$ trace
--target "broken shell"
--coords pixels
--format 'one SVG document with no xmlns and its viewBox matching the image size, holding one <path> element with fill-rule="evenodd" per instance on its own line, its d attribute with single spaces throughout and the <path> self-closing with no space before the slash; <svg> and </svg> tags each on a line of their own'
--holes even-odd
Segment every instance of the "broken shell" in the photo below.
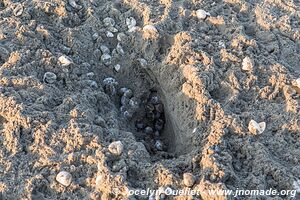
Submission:
<svg viewBox="0 0 300 200">
<path fill-rule="evenodd" d="M 14 8 L 13 13 L 16 17 L 17 17 L 21 15 L 22 15 L 22 14 L 24 10 L 24 6 L 23 8 L 22 4 L 19 4 Z"/>
<path fill-rule="evenodd" d="M 114 68 L 117 73 L 121 68 L 120 64 L 116 64 L 114 67 Z"/>
<path fill-rule="evenodd" d="M 252 120 L 249 123 L 248 128 L 251 133 L 254 134 L 254 135 L 263 133 L 266 127 L 266 123 L 264 122 L 257 123 L 256 121 Z"/>
<path fill-rule="evenodd" d="M 132 29 L 131 28 L 136 26 L 136 20 L 132 17 L 128 17 L 130 18 L 126 18 L 126 24 L 128 28 L 128 29 Z"/>
<path fill-rule="evenodd" d="M 122 154 L 124 147 L 121 141 L 115 141 L 111 143 L 108 147 L 108 149 L 110 152 L 111 153 L 114 155 L 119 156 Z"/>
<path fill-rule="evenodd" d="M 153 129 L 152 128 L 148 126 L 149 127 L 146 127 L 144 131 L 145 131 L 146 134 L 152 134 L 153 133 Z"/>
<path fill-rule="evenodd" d="M 253 70 L 254 64 L 253 60 L 249 57 L 248 56 L 244 58 L 242 62 L 242 70 L 246 71 L 250 71 Z"/>
<path fill-rule="evenodd" d="M 154 146 L 158 151 L 162 151 L 163 149 L 163 145 L 162 141 L 158 140 L 157 139 L 154 145 Z"/>
<path fill-rule="evenodd" d="M 72 176 L 69 172 L 65 171 L 62 171 L 58 173 L 56 177 L 56 181 L 65 186 L 66 186 L 66 187 L 70 185 L 72 181 Z"/>
<path fill-rule="evenodd" d="M 124 55 L 124 51 L 120 43 L 118 43 L 116 49 L 118 53 Z"/>
<path fill-rule="evenodd" d="M 98 85 L 96 81 L 90 80 L 89 79 L 89 84 L 91 88 L 96 89 L 98 88 Z"/>
<path fill-rule="evenodd" d="M 113 38 L 114 36 L 114 34 L 112 32 L 108 31 L 107 30 L 106 35 L 108 38 Z"/>
<path fill-rule="evenodd" d="M 137 31 L 139 27 L 135 26 L 134 27 L 130 27 L 128 31 L 129 33 L 134 32 L 136 32 Z"/>
<path fill-rule="evenodd" d="M 154 32 L 156 33 L 157 31 L 156 27 L 152 25 L 147 25 L 143 27 L 143 31 L 147 31 Z"/>
<path fill-rule="evenodd" d="M 103 45 L 102 46 L 101 44 L 100 49 L 103 54 L 110 54 L 110 50 L 107 46 Z"/>
<path fill-rule="evenodd" d="M 57 78 L 57 77 L 54 73 L 50 72 L 46 72 L 44 75 L 43 80 L 46 84 L 47 83 L 51 84 L 55 82 Z"/>
<path fill-rule="evenodd" d="M 106 65 L 107 66 L 111 64 L 111 59 L 112 59 L 110 55 L 108 54 L 103 54 L 101 57 L 101 59 L 105 66 Z"/>
<path fill-rule="evenodd" d="M 193 186 L 195 182 L 195 178 L 193 174 L 189 173 L 184 173 L 183 176 L 183 181 L 184 185 L 188 187 L 192 187 Z"/>
<path fill-rule="evenodd" d="M 205 11 L 206 10 L 200 9 L 199 8 L 196 12 L 196 14 L 197 18 L 203 20 L 207 18 L 209 15 L 210 17 L 210 13 Z"/>
<path fill-rule="evenodd" d="M 68 0 L 69 4 L 74 8 L 78 10 L 82 8 L 83 7 L 79 5 L 74 1 L 76 0 Z"/>
<path fill-rule="evenodd" d="M 137 98 L 132 97 L 129 101 L 129 106 L 133 109 L 137 109 L 139 104 L 137 100 L 135 99 Z"/>
<path fill-rule="evenodd" d="M 68 66 L 73 63 L 72 59 L 64 55 L 63 55 L 59 57 L 58 60 L 63 67 Z"/>
<path fill-rule="evenodd" d="M 129 98 L 125 96 L 122 96 L 121 99 L 121 104 L 124 105 L 128 105 L 129 101 Z"/>
<path fill-rule="evenodd" d="M 109 17 L 108 17 L 104 19 L 103 22 L 106 27 L 111 27 L 115 26 L 115 22 L 114 19 L 113 19 Z"/>
</svg>

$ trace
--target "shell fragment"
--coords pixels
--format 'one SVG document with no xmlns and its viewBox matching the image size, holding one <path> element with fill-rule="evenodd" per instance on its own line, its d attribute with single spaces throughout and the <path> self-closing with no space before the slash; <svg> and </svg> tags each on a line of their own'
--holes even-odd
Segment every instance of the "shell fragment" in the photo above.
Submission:
<svg viewBox="0 0 300 200">
<path fill-rule="evenodd" d="M 248 128 L 251 133 L 255 135 L 263 133 L 266 127 L 266 123 L 264 122 L 257 123 L 256 121 L 252 120 L 249 123 Z"/>
</svg>

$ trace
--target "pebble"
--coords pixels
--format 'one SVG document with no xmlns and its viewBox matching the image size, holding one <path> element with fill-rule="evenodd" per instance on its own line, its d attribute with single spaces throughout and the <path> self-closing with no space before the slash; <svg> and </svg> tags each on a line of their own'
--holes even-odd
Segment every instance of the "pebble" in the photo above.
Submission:
<svg viewBox="0 0 300 200">
<path fill-rule="evenodd" d="M 210 17 L 210 13 L 205 11 L 206 10 L 200 9 L 199 8 L 196 12 L 196 14 L 197 18 L 203 20 L 207 18 L 209 15 Z"/>
<path fill-rule="evenodd" d="M 46 84 L 47 83 L 51 84 L 55 82 L 57 78 L 57 77 L 54 73 L 50 72 L 46 72 L 44 75 L 43 80 Z"/>
<path fill-rule="evenodd" d="M 162 151 L 163 149 L 163 144 L 160 140 L 156 140 L 155 145 L 154 143 L 154 147 L 159 151 Z"/>
<path fill-rule="evenodd" d="M 114 155 L 119 156 L 123 153 L 124 147 L 121 141 L 115 141 L 111 143 L 108 147 L 108 149 L 110 152 L 111 153 Z"/>
<path fill-rule="evenodd" d="M 109 66 L 111 63 L 111 59 L 112 59 L 110 55 L 108 54 L 103 54 L 101 57 L 102 62 L 107 66 Z"/>
<path fill-rule="evenodd" d="M 16 17 L 17 17 L 21 15 L 22 15 L 22 14 L 24 10 L 24 6 L 23 8 L 22 4 L 19 4 L 14 8 L 13 13 Z"/>
<path fill-rule="evenodd" d="M 263 133 L 266 127 L 266 123 L 264 122 L 257 123 L 256 121 L 252 120 L 249 123 L 248 128 L 251 133 L 255 135 Z"/>
<path fill-rule="evenodd" d="M 109 17 L 108 17 L 104 19 L 103 22 L 106 27 L 114 27 L 115 25 L 115 20 Z"/>
<path fill-rule="evenodd" d="M 64 55 L 63 55 L 59 57 L 58 60 L 63 67 L 68 66 L 73 63 L 72 59 Z"/>
<path fill-rule="evenodd" d="M 69 4 L 74 8 L 79 10 L 83 7 L 79 5 L 74 1 L 76 0 L 68 0 Z"/>
<path fill-rule="evenodd" d="M 72 181 L 72 176 L 69 172 L 65 171 L 62 171 L 58 173 L 56 177 L 56 181 L 65 186 L 66 186 L 66 187 L 70 185 Z"/>
<path fill-rule="evenodd" d="M 247 71 L 249 71 L 253 70 L 254 64 L 253 60 L 249 57 L 247 56 L 243 59 L 242 64 L 242 70 Z"/>
<path fill-rule="evenodd" d="M 195 182 L 195 178 L 193 174 L 189 173 L 184 173 L 183 176 L 183 182 L 186 187 L 191 187 L 193 186 Z"/>
</svg>

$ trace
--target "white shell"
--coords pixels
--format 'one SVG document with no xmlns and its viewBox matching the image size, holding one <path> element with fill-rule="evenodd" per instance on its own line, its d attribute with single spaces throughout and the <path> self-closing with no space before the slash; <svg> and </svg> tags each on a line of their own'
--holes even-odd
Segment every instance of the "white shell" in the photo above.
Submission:
<svg viewBox="0 0 300 200">
<path fill-rule="evenodd" d="M 73 8 L 78 9 L 78 10 L 82 8 L 83 7 L 79 5 L 74 1 L 76 0 L 68 0 L 69 3 Z"/>
<path fill-rule="evenodd" d="M 293 182 L 293 186 L 297 193 L 300 193 L 300 180 L 296 180 Z"/>
<path fill-rule="evenodd" d="M 162 151 L 163 149 L 163 145 L 161 141 L 160 140 L 156 140 L 156 141 L 154 145 L 157 150 Z"/>
<path fill-rule="evenodd" d="M 126 38 L 126 35 L 125 34 L 121 32 L 122 33 L 118 33 L 117 35 L 117 39 L 120 43 L 121 42 L 125 39 L 123 38 Z"/>
<path fill-rule="evenodd" d="M 202 20 L 207 18 L 207 16 L 211 16 L 209 15 L 211 14 L 202 9 L 198 9 L 196 12 L 196 14 L 197 18 Z"/>
<path fill-rule="evenodd" d="M 54 73 L 50 72 L 46 72 L 44 75 L 43 80 L 45 82 L 51 84 L 55 82 L 57 78 L 57 77 Z"/>
<path fill-rule="evenodd" d="M 72 59 L 64 55 L 63 55 L 59 57 L 58 60 L 63 67 L 66 66 L 68 66 L 73 63 Z"/>
<path fill-rule="evenodd" d="M 99 34 L 98 33 L 94 33 L 92 36 L 93 40 L 97 40 L 99 38 Z"/>
<path fill-rule="evenodd" d="M 247 56 L 243 59 L 242 64 L 242 70 L 247 71 L 249 71 L 253 70 L 254 64 L 253 60 L 249 57 Z"/>
<path fill-rule="evenodd" d="M 138 28 L 137 26 L 133 26 L 135 27 L 130 27 L 128 31 L 129 33 L 134 32 L 136 32 Z"/>
<path fill-rule="evenodd" d="M 110 84 L 114 85 L 118 85 L 118 82 L 116 81 L 117 80 L 111 77 L 108 77 L 104 79 L 103 82 L 104 85 Z"/>
<path fill-rule="evenodd" d="M 114 19 L 113 19 L 109 17 L 108 17 L 104 19 L 103 22 L 106 27 L 111 27 L 115 26 L 115 22 Z"/>
<path fill-rule="evenodd" d="M 251 133 L 254 134 L 254 135 L 263 133 L 266 127 L 266 123 L 264 122 L 257 123 L 256 121 L 252 120 L 249 123 L 248 128 Z"/>
<path fill-rule="evenodd" d="M 106 35 L 108 38 L 113 38 L 114 36 L 114 34 L 112 32 L 108 31 L 107 30 Z"/>
<path fill-rule="evenodd" d="M 138 58 L 140 59 L 136 59 L 139 61 L 141 66 L 144 67 L 149 63 L 146 62 L 148 61 L 142 58 Z"/>
<path fill-rule="evenodd" d="M 116 64 L 114 67 L 114 68 L 117 73 L 121 68 L 120 64 Z"/>
<path fill-rule="evenodd" d="M 108 54 L 103 54 L 101 57 L 102 62 L 107 66 L 111 64 L 111 56 Z"/>
<path fill-rule="evenodd" d="M 157 32 L 157 28 L 156 30 L 155 26 L 151 25 L 147 25 L 143 27 L 143 31 L 146 31 Z"/>
<path fill-rule="evenodd" d="M 108 147 L 108 149 L 110 152 L 111 153 L 115 155 L 119 156 L 123 153 L 124 147 L 121 141 L 115 141 L 111 143 Z"/>
<path fill-rule="evenodd" d="M 110 54 L 110 51 L 108 47 L 104 45 L 102 45 L 101 44 L 100 49 L 103 54 Z"/>
<path fill-rule="evenodd" d="M 118 43 L 116 49 L 116 50 L 118 53 L 123 55 L 124 53 L 124 51 L 120 43 Z"/>
<path fill-rule="evenodd" d="M 19 16 L 22 15 L 22 14 L 24 10 L 23 6 L 21 5 L 23 4 L 19 4 L 14 8 L 13 13 L 15 16 Z"/>
<path fill-rule="evenodd" d="M 126 18 L 126 24 L 128 28 L 128 29 L 132 29 L 131 28 L 136 26 L 136 20 L 132 17 L 128 17 L 130 18 Z"/>
<path fill-rule="evenodd" d="M 96 178 L 95 182 L 96 186 L 97 187 L 101 186 L 101 184 L 102 186 L 105 181 L 105 176 L 103 175 L 98 175 Z"/>
<path fill-rule="evenodd" d="M 296 81 L 296 85 L 299 89 L 300 87 L 300 78 L 296 79 L 295 83 Z"/>
<path fill-rule="evenodd" d="M 183 176 L 183 181 L 184 185 L 188 187 L 192 187 L 194 185 L 195 181 L 195 176 L 193 174 L 189 173 L 184 173 Z"/>
<path fill-rule="evenodd" d="M 69 172 L 65 171 L 62 171 L 58 173 L 56 177 L 56 181 L 65 186 L 66 186 L 66 187 L 70 185 L 72 181 L 72 176 Z"/>
</svg>

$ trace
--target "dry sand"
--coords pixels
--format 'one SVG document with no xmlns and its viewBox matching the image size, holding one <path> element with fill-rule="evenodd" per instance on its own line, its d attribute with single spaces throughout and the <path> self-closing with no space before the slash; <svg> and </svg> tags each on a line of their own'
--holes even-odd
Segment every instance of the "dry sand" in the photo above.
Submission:
<svg viewBox="0 0 300 200">
<path fill-rule="evenodd" d="M 195 179 L 192 189 L 202 191 L 198 196 L 168 196 L 164 199 L 233 199 L 228 196 L 209 196 L 204 192 L 209 189 L 293 189 L 293 182 L 300 178 L 300 119 L 299 98 L 300 90 L 295 81 L 300 75 L 300 2 L 296 0 L 208 0 L 204 1 L 188 0 L 132 0 L 116 1 L 94 0 L 75 0 L 75 6 L 65 0 L 21 0 L 0 0 L 0 195 L 0 199 L 132 199 L 146 199 L 150 197 L 128 196 L 128 189 L 155 189 L 164 186 L 174 189 L 184 189 L 183 173 L 191 173 Z M 145 100 L 152 90 L 156 90 L 164 106 L 164 129 L 157 138 L 148 136 L 135 128 L 135 121 L 144 115 Z M 139 106 L 131 119 L 125 118 L 120 110 L 120 94 L 109 95 L 108 90 L 130 87 Z M 266 130 L 261 134 L 252 134 L 248 129 L 249 121 L 266 122 Z M 72 176 L 72 183 L 66 187 L 56 181 L 56 175 L 61 171 L 68 171 Z M 123 149 L 121 156 L 110 153 L 108 146 L 112 141 L 121 141 Z M 106 77 L 113 77 L 118 83 L 117 87 L 107 89 L 103 82 Z M 111 61 L 102 60 L 101 44 L 109 48 Z M 136 19 L 136 26 L 132 32 L 128 32 L 126 17 Z M 204 19 L 198 19 L 195 11 L 199 9 L 203 9 L 212 15 Z M 242 68 L 243 61 L 247 56 L 253 65 L 247 70 Z M 68 56 L 73 63 L 63 65 L 59 60 L 60 56 Z M 162 141 L 164 151 L 158 151 L 153 145 L 157 139 Z M 234 199 L 270 199 L 268 196 L 244 197 Z M 115 20 L 114 27 L 109 27 L 104 19 L 109 17 Z M 56 77 L 45 80 L 43 75 L 51 71 Z M 289 199 L 284 196 L 277 196 L 272 199 Z M 121 67 L 117 73 L 114 67 L 118 63 Z M 149 24 L 147 31 L 142 28 Z"/>
</svg>

